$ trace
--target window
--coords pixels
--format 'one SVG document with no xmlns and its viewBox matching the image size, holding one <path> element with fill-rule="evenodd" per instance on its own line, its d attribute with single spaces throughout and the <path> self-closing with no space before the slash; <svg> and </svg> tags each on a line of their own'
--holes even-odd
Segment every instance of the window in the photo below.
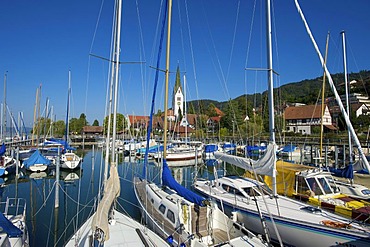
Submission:
<svg viewBox="0 0 370 247">
<path fill-rule="evenodd" d="M 331 187 L 325 179 L 324 177 L 320 177 L 322 178 L 318 178 L 318 180 L 323 189 L 326 194 L 331 193 L 332 193 Z"/>
<path fill-rule="evenodd" d="M 165 213 L 166 208 L 162 203 L 159 207 L 159 211 L 163 214 Z"/>
<path fill-rule="evenodd" d="M 175 217 L 173 212 L 169 209 L 168 208 L 167 214 L 167 218 L 173 223 L 175 223 Z"/>
<path fill-rule="evenodd" d="M 317 182 L 315 178 L 307 178 L 307 181 L 309 185 L 312 192 L 314 192 L 315 195 L 321 195 L 323 194 L 321 190 L 319 184 L 318 186 Z"/>
</svg>

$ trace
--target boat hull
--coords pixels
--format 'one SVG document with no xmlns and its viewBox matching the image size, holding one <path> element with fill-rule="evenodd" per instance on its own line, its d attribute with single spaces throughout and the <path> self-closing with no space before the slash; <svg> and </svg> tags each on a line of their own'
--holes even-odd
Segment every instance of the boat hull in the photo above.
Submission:
<svg viewBox="0 0 370 247">
<path fill-rule="evenodd" d="M 336 228 L 328 227 L 323 224 L 315 224 L 292 217 L 284 217 L 274 214 L 272 220 L 267 212 L 261 212 L 264 218 L 267 226 L 270 238 L 277 243 L 279 238 L 274 228 L 273 221 L 274 221 L 281 239 L 285 245 L 294 246 L 336 246 L 340 245 L 347 246 L 370 246 L 370 234 L 361 233 L 349 230 L 344 232 L 342 228 Z M 249 203 L 237 202 L 240 205 L 250 205 L 248 206 L 238 206 L 224 199 L 222 203 L 227 214 L 230 215 L 236 211 L 238 221 L 244 223 L 247 228 L 258 234 L 264 234 L 264 230 L 262 226 L 261 219 L 254 201 L 251 200 Z M 202 189 L 196 186 L 195 190 L 205 196 L 209 197 L 210 195 Z M 220 196 L 210 196 L 220 204 Z M 319 217 L 319 214 L 315 215 L 314 212 L 311 217 Z"/>
</svg>

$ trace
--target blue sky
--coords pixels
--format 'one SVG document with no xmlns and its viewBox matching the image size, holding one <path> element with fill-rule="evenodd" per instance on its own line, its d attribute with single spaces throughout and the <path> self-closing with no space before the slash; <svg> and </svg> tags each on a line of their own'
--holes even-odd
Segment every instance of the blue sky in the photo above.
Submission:
<svg viewBox="0 0 370 247">
<path fill-rule="evenodd" d="M 32 126 L 34 107 L 37 87 L 42 84 L 40 104 L 44 110 L 47 97 L 57 120 L 65 120 L 69 69 L 72 75 L 71 117 L 78 117 L 84 112 L 91 124 L 96 118 L 101 124 L 105 114 L 106 90 L 109 64 L 104 60 L 89 56 L 89 53 L 108 58 L 110 46 L 113 0 L 80 0 L 48 1 L 42 0 L 16 0 L 12 1 L 0 1 L 0 74 L 7 74 L 7 105 L 15 117 L 23 111 L 26 126 Z M 266 60 L 264 0 L 174 0 L 173 5 L 170 70 L 175 72 L 178 65 L 186 75 L 187 100 L 208 99 L 222 101 L 242 95 L 267 90 L 265 72 L 246 71 L 245 68 L 266 68 Z M 158 18 L 161 5 L 161 0 L 131 0 L 123 2 L 123 12 L 121 44 L 121 62 L 139 61 L 146 62 L 141 64 L 125 64 L 121 66 L 119 112 L 125 114 L 145 115 L 149 112 L 155 72 L 150 66 L 155 66 L 159 44 L 159 33 Z M 300 0 L 300 4 L 320 49 L 324 52 L 327 32 L 332 33 L 329 45 L 328 68 L 331 73 L 343 72 L 342 49 L 340 31 L 346 31 L 348 73 L 370 69 L 370 20 L 368 16 L 370 5 L 369 0 Z M 274 68 L 280 75 L 275 78 L 275 87 L 288 83 L 322 76 L 322 70 L 316 53 L 297 12 L 293 0 L 273 1 L 273 30 Z M 163 108 L 163 94 L 164 75 L 160 74 L 155 111 Z M 175 73 L 170 75 L 170 93 L 175 81 Z M 161 69 L 165 68 L 165 54 L 163 49 Z M 3 104 L 3 84 L 0 97 Z"/>
</svg>

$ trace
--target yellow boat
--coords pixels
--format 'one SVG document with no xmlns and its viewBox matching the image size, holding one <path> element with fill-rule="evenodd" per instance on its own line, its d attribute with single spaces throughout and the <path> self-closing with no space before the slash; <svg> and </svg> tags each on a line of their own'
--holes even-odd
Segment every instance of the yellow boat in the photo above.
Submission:
<svg viewBox="0 0 370 247">
<path fill-rule="evenodd" d="M 279 159 L 276 163 L 277 177 L 276 176 L 277 189 L 277 193 L 283 195 L 292 197 L 323 209 L 328 210 L 353 219 L 357 221 L 370 222 L 370 203 L 363 200 L 358 200 L 347 195 L 339 192 L 338 188 L 332 186 L 329 182 L 332 177 L 330 173 L 318 168 L 286 162 Z M 267 185 L 272 189 L 272 178 L 266 175 L 264 179 Z"/>
</svg>

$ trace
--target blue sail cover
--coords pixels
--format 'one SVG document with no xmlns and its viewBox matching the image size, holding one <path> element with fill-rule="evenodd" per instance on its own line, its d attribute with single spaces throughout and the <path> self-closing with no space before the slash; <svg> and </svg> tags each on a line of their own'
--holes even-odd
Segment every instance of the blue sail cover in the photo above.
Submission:
<svg viewBox="0 0 370 247">
<path fill-rule="evenodd" d="M 291 144 L 284 146 L 282 150 L 284 152 L 292 152 L 296 150 L 298 148 L 294 145 Z"/>
<path fill-rule="evenodd" d="M 0 148 L 0 156 L 4 155 L 6 151 L 6 147 L 4 142 Z"/>
<path fill-rule="evenodd" d="M 353 174 L 353 166 L 354 165 L 350 164 L 345 167 L 346 168 L 340 169 L 330 168 L 330 172 L 335 176 L 340 177 L 351 179 L 353 179 L 354 175 Z"/>
<path fill-rule="evenodd" d="M 77 149 L 75 148 L 70 146 L 68 142 L 64 140 L 61 139 L 51 138 L 47 140 L 46 140 L 44 144 L 47 145 L 53 145 L 58 144 L 63 145 L 65 150 L 71 150 L 73 151 Z"/>
<path fill-rule="evenodd" d="M 207 144 L 206 146 L 205 144 L 204 151 L 207 153 L 212 153 L 218 150 L 218 145 L 216 144 Z"/>
<path fill-rule="evenodd" d="M 165 159 L 163 160 L 162 183 L 162 184 L 176 191 L 179 195 L 183 197 L 187 200 L 191 202 L 195 203 L 200 206 L 204 206 L 204 205 L 203 201 L 206 199 L 192 191 L 186 188 L 181 185 L 174 179 Z"/>
<path fill-rule="evenodd" d="M 28 168 L 33 165 L 36 164 L 41 164 L 50 165 L 51 161 L 43 156 L 40 152 L 39 150 L 36 150 L 28 159 L 23 162 L 23 163 L 27 169 Z"/>
<path fill-rule="evenodd" d="M 8 220 L 3 214 L 4 213 L 0 213 L 0 227 L 1 227 L 3 231 L 7 233 L 9 237 L 18 237 L 22 236 L 23 232 L 20 229 L 13 225 L 13 223 Z"/>
</svg>

